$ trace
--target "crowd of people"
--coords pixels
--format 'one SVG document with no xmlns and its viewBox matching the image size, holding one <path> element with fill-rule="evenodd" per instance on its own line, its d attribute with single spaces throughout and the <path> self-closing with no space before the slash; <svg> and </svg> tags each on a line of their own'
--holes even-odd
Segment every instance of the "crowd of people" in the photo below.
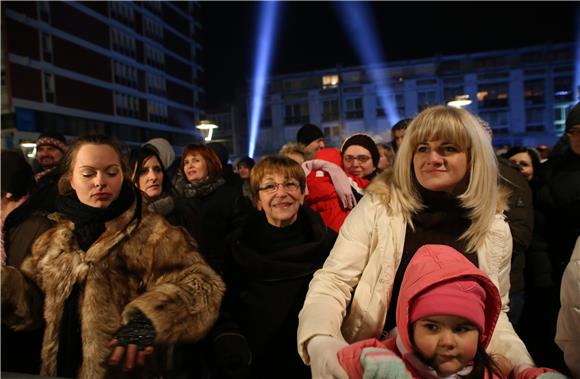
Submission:
<svg viewBox="0 0 580 379">
<path fill-rule="evenodd" d="M 59 133 L 45 132 L 37 139 L 36 157 L 32 167 L 20 152 L 2 150 L 1 246 L 2 260 L 2 371 L 75 378 L 200 378 L 207 379 L 292 378 L 498 378 L 535 379 L 580 378 L 580 103 L 570 110 L 559 148 L 513 146 L 500 155 L 494 149 L 492 127 L 464 109 L 435 105 L 391 127 L 391 142 L 378 141 L 364 132 L 347 136 L 338 148 L 327 146 L 321 128 L 308 123 L 275 155 L 241 158 L 230 165 L 228 150 L 220 143 L 186 145 L 178 158 L 169 142 L 159 137 L 126 151 L 112 138 L 100 135 L 81 136 L 69 144 Z"/>
</svg>

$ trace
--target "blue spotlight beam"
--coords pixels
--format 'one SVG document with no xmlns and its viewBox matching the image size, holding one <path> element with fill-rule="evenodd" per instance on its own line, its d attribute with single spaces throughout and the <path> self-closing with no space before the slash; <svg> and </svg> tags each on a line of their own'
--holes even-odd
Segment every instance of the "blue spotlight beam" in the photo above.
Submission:
<svg viewBox="0 0 580 379">
<path fill-rule="evenodd" d="M 576 40 L 575 63 L 575 73 L 573 93 L 574 97 L 574 101 L 580 101 L 580 5 L 577 5 L 576 10 Z"/>
<path fill-rule="evenodd" d="M 372 81 L 376 85 L 378 95 L 382 106 L 388 118 L 390 124 L 393 125 L 400 119 L 394 99 L 394 95 L 388 83 L 388 77 L 384 75 L 380 75 L 377 69 L 382 65 L 386 61 L 382 50 L 382 46 L 377 37 L 377 32 L 371 15 L 366 4 L 362 2 L 352 2 L 339 2 L 338 5 L 341 21 L 362 64 L 371 66 L 369 73 Z M 377 70 L 372 68 L 372 64 L 376 65 Z M 392 98 L 389 94 L 393 94 Z"/>
<path fill-rule="evenodd" d="M 277 13 L 278 1 L 266 1 L 261 3 L 261 7 L 260 26 L 258 31 L 256 47 L 257 46 L 255 62 L 256 62 L 254 74 L 252 97 L 252 103 L 250 119 L 250 137 L 248 149 L 248 155 L 252 158 L 254 155 L 256 142 L 259 129 L 259 123 L 263 109 L 264 90 L 270 66 L 272 53 L 272 43 Z"/>
</svg>

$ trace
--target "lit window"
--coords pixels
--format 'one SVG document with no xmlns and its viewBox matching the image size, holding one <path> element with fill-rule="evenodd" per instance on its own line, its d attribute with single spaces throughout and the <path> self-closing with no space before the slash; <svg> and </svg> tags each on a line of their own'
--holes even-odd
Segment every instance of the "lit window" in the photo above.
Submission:
<svg viewBox="0 0 580 379">
<path fill-rule="evenodd" d="M 477 98 L 479 102 L 485 101 L 484 100 L 487 95 L 488 97 L 488 92 L 486 91 L 481 91 L 477 92 Z"/>
<path fill-rule="evenodd" d="M 325 75 L 327 76 L 323 76 L 322 80 L 323 88 L 326 89 L 332 88 L 336 88 L 339 83 L 339 76 L 337 75 Z"/>
</svg>

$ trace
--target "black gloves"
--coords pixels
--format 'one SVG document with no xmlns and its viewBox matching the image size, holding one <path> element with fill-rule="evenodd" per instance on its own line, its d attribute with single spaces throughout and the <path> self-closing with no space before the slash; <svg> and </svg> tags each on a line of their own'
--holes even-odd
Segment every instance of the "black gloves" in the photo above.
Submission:
<svg viewBox="0 0 580 379">
<path fill-rule="evenodd" d="M 130 344 L 134 344 L 137 345 L 139 351 L 143 351 L 146 347 L 154 345 L 156 332 L 152 323 L 142 312 L 138 312 L 127 324 L 120 328 L 114 338 L 118 340 L 118 345 L 122 346 L 126 346 Z"/>
</svg>

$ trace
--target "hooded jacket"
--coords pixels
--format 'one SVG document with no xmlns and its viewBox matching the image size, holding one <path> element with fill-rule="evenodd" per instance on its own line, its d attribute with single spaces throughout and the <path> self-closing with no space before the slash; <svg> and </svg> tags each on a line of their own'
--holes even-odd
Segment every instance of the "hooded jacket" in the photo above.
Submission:
<svg viewBox="0 0 580 379">
<path fill-rule="evenodd" d="M 306 203 L 311 209 L 320 214 L 325 224 L 338 233 L 339 230 L 351 210 L 343 207 L 329 174 L 322 170 L 313 170 L 307 177 L 308 195 L 305 200 Z M 343 169 L 342 158 L 340 153 L 337 149 L 331 148 L 324 148 L 317 153 L 315 159 L 323 160 L 334 164 L 341 169 Z M 368 185 L 369 181 L 365 179 L 344 173 L 349 179 L 353 188 L 357 188 L 361 191 Z"/>
<path fill-rule="evenodd" d="M 31 287 L 39 287 L 44 295 L 44 318 L 46 325 L 42 349 L 42 375 L 56 376 L 60 329 L 65 302 L 77 284 L 81 287 L 78 308 L 80 317 L 83 360 L 77 378 L 123 378 L 132 375 L 109 367 L 106 362 L 111 352 L 108 345 L 117 331 L 140 311 L 153 322 L 156 333 L 156 345 L 167 345 L 182 341 L 196 341 L 204 336 L 217 318 L 222 297 L 225 290 L 222 280 L 201 258 L 192 239 L 183 229 L 171 226 L 162 216 L 145 211 L 140 221 L 134 218 L 136 201 L 128 210 L 105 224 L 106 230 L 86 252 L 81 250 L 74 236 L 74 223 L 58 214 L 52 215 L 57 224 L 39 237 L 33 245 L 32 255 L 25 259 L 19 270 L 9 266 L 2 266 L 2 305 L 12 305 L 16 310 L 10 320 L 11 327 L 17 330 L 26 326 L 35 315 L 30 312 L 27 294 Z M 3 314 L 3 322 L 7 321 Z"/>
<path fill-rule="evenodd" d="M 351 379 L 360 378 L 362 374 L 359 361 L 360 355 L 363 349 L 370 346 L 388 348 L 404 360 L 408 370 L 414 378 L 438 378 L 436 372 L 419 360 L 413 350 L 414 350 L 409 333 L 409 312 L 416 297 L 424 291 L 441 283 L 457 279 L 464 279 L 468 278 L 477 280 L 486 293 L 485 312 L 485 329 L 479 339 L 484 347 L 488 345 L 501 311 L 501 299 L 497 288 L 489 278 L 461 254 L 451 247 L 444 245 L 424 245 L 415 254 L 409 264 L 402 283 L 396 311 L 397 333 L 383 342 L 373 339 L 361 341 L 344 349 L 339 352 L 339 360 Z"/>
<path fill-rule="evenodd" d="M 367 188 L 367 194 L 351 212 L 343 224 L 336 242 L 322 269 L 315 273 L 299 317 L 298 340 L 299 351 L 305 363 L 309 364 L 310 359 L 306 347 L 308 340 L 317 335 L 326 335 L 345 340 L 349 343 L 380 336 L 384 326 L 388 307 L 391 300 L 396 272 L 402 257 L 407 225 L 400 211 L 400 205 L 395 197 L 389 196 L 388 177 L 380 176 Z M 501 196 L 495 217 L 483 236 L 482 246 L 476 252 L 479 269 L 486 273 L 499 290 L 502 303 L 502 309 L 488 349 L 490 353 L 501 355 L 516 367 L 532 367 L 534 364 L 525 346 L 514 330 L 507 317 L 509 297 L 512 241 L 510 230 L 503 214 L 505 207 L 505 196 Z"/>
</svg>

